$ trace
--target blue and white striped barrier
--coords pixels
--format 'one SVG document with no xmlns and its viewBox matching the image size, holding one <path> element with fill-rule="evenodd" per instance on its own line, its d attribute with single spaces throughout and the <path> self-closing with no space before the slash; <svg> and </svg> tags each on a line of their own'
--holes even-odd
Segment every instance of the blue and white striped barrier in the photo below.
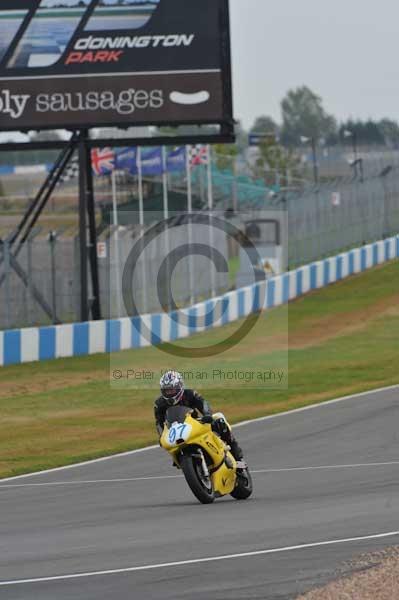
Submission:
<svg viewBox="0 0 399 600">
<path fill-rule="evenodd" d="M 310 264 L 260 283 L 226 294 L 219 298 L 212 299 L 176 313 L 145 315 L 139 317 L 34 328 L 11 330 L 0 332 L 0 366 L 91 354 L 116 352 L 122 350 L 145 347 L 184 338 L 196 333 L 233 322 L 252 313 L 282 305 L 312 290 L 319 289 L 352 275 L 399 257 L 399 236 L 387 239 L 329 258 Z"/>
</svg>

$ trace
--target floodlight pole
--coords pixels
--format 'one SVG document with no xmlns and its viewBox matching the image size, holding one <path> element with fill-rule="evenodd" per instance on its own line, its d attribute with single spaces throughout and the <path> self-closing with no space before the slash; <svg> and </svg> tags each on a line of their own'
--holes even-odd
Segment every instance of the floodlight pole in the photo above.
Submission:
<svg viewBox="0 0 399 600">
<path fill-rule="evenodd" d="M 352 140 L 354 157 L 355 175 L 357 178 L 357 167 L 359 163 L 360 171 L 360 180 L 363 181 L 363 173 L 362 160 L 359 161 L 358 156 L 358 152 L 357 135 L 356 131 L 352 131 Z"/>
<path fill-rule="evenodd" d="M 316 185 L 320 184 L 319 183 L 319 178 L 318 163 L 317 158 L 316 141 L 314 137 L 311 138 L 312 154 L 313 162 L 314 180 Z"/>
</svg>

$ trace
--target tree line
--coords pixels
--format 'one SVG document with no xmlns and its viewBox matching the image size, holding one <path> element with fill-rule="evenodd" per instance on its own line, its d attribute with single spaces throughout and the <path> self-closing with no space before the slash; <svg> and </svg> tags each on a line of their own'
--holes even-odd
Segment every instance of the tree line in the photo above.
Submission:
<svg viewBox="0 0 399 600">
<path fill-rule="evenodd" d="M 305 85 L 295 89 L 289 90 L 281 103 L 282 123 L 277 123 L 271 116 L 263 115 L 258 117 L 251 128 L 251 132 L 274 134 L 282 145 L 290 147 L 298 147 L 303 137 L 312 138 L 326 145 L 331 146 L 340 143 L 350 134 L 356 137 L 358 145 L 377 145 L 384 146 L 394 149 L 399 149 L 399 124 L 394 120 L 387 118 L 376 120 L 369 119 L 364 121 L 359 119 L 352 118 L 339 123 L 336 118 L 324 109 L 322 98 Z"/>
</svg>

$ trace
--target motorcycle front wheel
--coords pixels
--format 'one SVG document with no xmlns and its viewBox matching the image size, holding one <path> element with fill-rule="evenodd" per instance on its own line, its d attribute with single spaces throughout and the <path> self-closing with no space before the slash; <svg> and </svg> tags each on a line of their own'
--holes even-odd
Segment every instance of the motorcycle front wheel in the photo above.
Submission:
<svg viewBox="0 0 399 600">
<path fill-rule="evenodd" d="M 192 492 L 199 501 L 204 504 L 210 504 L 214 502 L 215 496 L 211 479 L 204 474 L 201 462 L 198 458 L 188 455 L 183 455 L 181 459 L 180 464 L 186 480 Z"/>
</svg>

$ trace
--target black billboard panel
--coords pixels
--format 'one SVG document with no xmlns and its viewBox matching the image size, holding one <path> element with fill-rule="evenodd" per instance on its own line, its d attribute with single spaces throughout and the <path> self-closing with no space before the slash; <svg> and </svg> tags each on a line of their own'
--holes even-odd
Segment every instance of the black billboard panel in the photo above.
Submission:
<svg viewBox="0 0 399 600">
<path fill-rule="evenodd" d="M 153 124 L 214 123 L 232 123 L 232 115 L 228 0 L 2 0 L 0 8 L 0 130 L 11 130 Z"/>
</svg>

